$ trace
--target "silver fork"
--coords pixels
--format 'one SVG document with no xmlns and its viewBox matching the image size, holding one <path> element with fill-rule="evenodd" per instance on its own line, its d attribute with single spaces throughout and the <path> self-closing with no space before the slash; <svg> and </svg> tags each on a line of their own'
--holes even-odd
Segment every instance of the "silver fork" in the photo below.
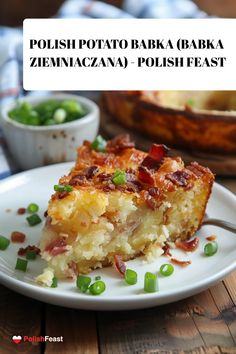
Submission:
<svg viewBox="0 0 236 354">
<path fill-rule="evenodd" d="M 234 233 L 236 233 L 236 224 L 234 224 L 230 222 L 218 219 L 212 218 L 210 218 L 206 213 L 202 224 L 203 225 L 213 225 L 225 229 Z"/>
</svg>

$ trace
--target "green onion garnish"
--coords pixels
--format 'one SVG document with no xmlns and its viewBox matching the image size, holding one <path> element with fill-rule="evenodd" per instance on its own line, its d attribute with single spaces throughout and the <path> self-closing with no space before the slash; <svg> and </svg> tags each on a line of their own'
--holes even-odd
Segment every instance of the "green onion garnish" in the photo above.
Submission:
<svg viewBox="0 0 236 354">
<path fill-rule="evenodd" d="M 27 212 L 32 214 L 37 212 L 39 210 L 39 206 L 38 205 L 34 203 L 30 203 L 27 208 Z"/>
<path fill-rule="evenodd" d="M 33 214 L 26 218 L 26 219 L 28 222 L 30 226 L 34 226 L 42 222 L 42 221 L 38 214 Z"/>
<path fill-rule="evenodd" d="M 218 250 L 218 246 L 217 242 L 213 241 L 211 242 L 206 244 L 204 248 L 204 254 L 207 256 L 213 256 Z"/>
<path fill-rule="evenodd" d="M 158 282 L 157 275 L 153 273 L 149 272 L 147 272 L 145 273 L 144 284 L 144 291 L 149 293 L 158 291 Z"/>
<path fill-rule="evenodd" d="M 173 275 L 174 269 L 173 265 L 169 264 L 163 264 L 160 268 L 160 274 L 164 276 L 170 276 L 172 273 Z"/>
<path fill-rule="evenodd" d="M 60 185 L 54 185 L 54 191 L 59 192 L 64 192 L 64 187 L 66 186 Z"/>
<path fill-rule="evenodd" d="M 59 192 L 71 192 L 73 191 L 73 187 L 69 185 L 54 185 L 54 191 Z"/>
<path fill-rule="evenodd" d="M 124 279 L 127 284 L 132 285 L 136 284 L 137 282 L 137 272 L 134 272 L 136 271 L 130 269 L 126 269 L 124 276 Z"/>
<path fill-rule="evenodd" d="M 95 279 L 96 281 L 101 280 L 101 276 L 96 276 Z"/>
<path fill-rule="evenodd" d="M 64 191 L 67 192 L 72 192 L 73 191 L 73 187 L 69 185 L 65 185 L 67 186 L 64 186 Z"/>
<path fill-rule="evenodd" d="M 58 285 L 58 281 L 56 277 L 53 277 L 52 281 L 51 288 L 56 288 Z"/>
<path fill-rule="evenodd" d="M 18 270 L 25 272 L 27 268 L 28 261 L 20 258 L 17 258 L 17 260 L 16 264 L 15 269 Z"/>
<path fill-rule="evenodd" d="M 117 185 L 121 185 L 126 183 L 126 175 L 125 171 L 121 170 L 116 170 L 114 174 L 112 179 L 113 183 Z"/>
<path fill-rule="evenodd" d="M 53 117 L 54 121 L 58 124 L 64 123 L 65 119 L 66 120 L 67 113 L 63 108 L 59 108 L 54 112 Z"/>
<path fill-rule="evenodd" d="M 92 141 L 91 147 L 92 149 L 97 151 L 100 152 L 105 152 L 107 143 L 105 139 L 100 135 L 99 134 L 93 142 Z"/>
<path fill-rule="evenodd" d="M 78 288 L 79 288 L 81 292 L 85 293 L 88 289 L 91 282 L 91 278 L 87 276 L 83 276 L 81 275 L 77 277 L 77 281 L 76 284 Z"/>
<path fill-rule="evenodd" d="M 0 236 L 0 250 L 6 250 L 8 247 L 10 243 L 10 240 L 7 238 L 1 235 Z"/>
<path fill-rule="evenodd" d="M 90 286 L 89 289 L 89 290 L 92 295 L 99 295 L 105 291 L 106 287 L 105 283 L 104 282 L 100 280 L 101 281 L 97 281 Z"/>
<path fill-rule="evenodd" d="M 26 254 L 26 259 L 29 260 L 35 260 L 37 255 L 38 254 L 34 251 L 28 251 Z"/>
</svg>

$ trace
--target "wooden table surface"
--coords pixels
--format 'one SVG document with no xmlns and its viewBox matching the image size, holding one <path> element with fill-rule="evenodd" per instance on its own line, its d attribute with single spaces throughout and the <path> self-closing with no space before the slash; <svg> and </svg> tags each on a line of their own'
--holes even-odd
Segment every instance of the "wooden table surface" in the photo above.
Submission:
<svg viewBox="0 0 236 354">
<path fill-rule="evenodd" d="M 159 307 L 143 310 L 111 312 L 100 312 L 76 310 L 53 306 L 22 296 L 0 285 L 0 354 L 14 354 L 18 353 L 41 354 L 111 354 L 122 353 L 153 354 L 162 353 L 168 354 L 187 353 L 201 354 L 236 353 L 236 272 L 234 272 L 217 285 L 197 295 L 175 303 Z M 11 342 L 12 335 L 20 335 L 37 336 L 44 335 L 64 337 L 64 341 L 60 343 L 35 344 L 27 343 L 15 344 Z M 221 182 L 236 193 L 236 179 L 222 179 Z"/>
</svg>

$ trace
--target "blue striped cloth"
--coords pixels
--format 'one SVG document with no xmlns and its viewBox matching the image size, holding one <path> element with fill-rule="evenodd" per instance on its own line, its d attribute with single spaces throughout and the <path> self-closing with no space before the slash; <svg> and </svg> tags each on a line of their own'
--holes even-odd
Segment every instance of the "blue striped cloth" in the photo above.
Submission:
<svg viewBox="0 0 236 354">
<path fill-rule="evenodd" d="M 195 4 L 190 0 L 124 0 L 122 10 L 100 1 L 84 0 L 67 0 L 61 7 L 56 17 L 61 18 L 134 18 L 198 18 L 204 17 L 207 15 L 199 10 Z M 43 92 L 24 92 L 22 85 L 23 56 L 22 49 L 22 29 L 16 29 L 5 27 L 0 27 L 0 111 L 4 104 L 5 104 L 28 94 L 32 95 L 41 94 Z M 17 171 L 7 151 L 0 128 L 0 179 L 4 178 Z"/>
</svg>

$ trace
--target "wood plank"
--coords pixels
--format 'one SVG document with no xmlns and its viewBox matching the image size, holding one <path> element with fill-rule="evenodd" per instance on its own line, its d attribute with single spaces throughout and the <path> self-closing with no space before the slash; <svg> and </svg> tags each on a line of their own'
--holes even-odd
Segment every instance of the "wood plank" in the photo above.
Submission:
<svg viewBox="0 0 236 354">
<path fill-rule="evenodd" d="M 192 317 L 205 343 L 206 347 L 216 346 L 229 347 L 234 347 L 234 341 L 227 325 L 224 321 L 222 317 L 220 312 L 217 307 L 209 290 L 201 293 L 186 300 L 186 305 L 190 314 Z"/>
<path fill-rule="evenodd" d="M 17 354 L 21 353 L 28 354 L 41 354 L 41 346 L 39 343 L 35 344 L 28 342 L 23 342 L 19 344 L 12 343 L 12 335 L 29 336 L 39 336 L 41 329 L 41 316 L 43 304 L 34 300 L 27 298 L 12 291 L 0 285 L 0 354 Z"/>
<path fill-rule="evenodd" d="M 236 271 L 232 273 L 224 279 L 224 283 L 228 291 L 230 296 L 231 296 L 233 302 L 236 306 Z M 236 311 L 235 314 L 236 316 Z"/>
<path fill-rule="evenodd" d="M 235 345 L 236 343 L 236 307 L 233 302 L 226 288 L 225 287 L 223 281 L 210 289 L 210 291 L 217 307 L 221 314 L 221 316 L 227 325 L 230 331 L 231 335 L 234 340 Z"/>
<path fill-rule="evenodd" d="M 196 348 L 192 350 L 188 351 L 182 350 L 178 351 L 172 350 L 174 351 L 164 350 L 158 351 L 149 350 L 136 353 L 137 354 L 235 354 L 236 352 L 236 348 L 230 348 L 228 347 L 226 348 L 218 346 L 213 346 L 211 347 L 202 347 Z"/>
<path fill-rule="evenodd" d="M 169 350 L 175 350 L 175 353 L 183 349 L 189 349 L 205 345 L 190 315 L 183 307 L 183 301 L 174 304 L 145 310 L 131 311 L 128 312 L 122 311 L 114 313 L 110 312 L 102 312 L 98 313 L 98 329 L 101 354 L 132 353 L 145 353 L 147 352 L 160 353 L 163 349 L 166 354 Z"/>
<path fill-rule="evenodd" d="M 94 354 L 98 354 L 98 345 L 96 327 L 96 318 L 94 312 L 86 311 L 82 311 L 47 305 L 46 310 L 46 321 L 45 334 L 49 336 L 54 336 L 58 337 L 63 336 L 63 342 L 47 342 L 45 345 L 45 354 Z"/>
</svg>

